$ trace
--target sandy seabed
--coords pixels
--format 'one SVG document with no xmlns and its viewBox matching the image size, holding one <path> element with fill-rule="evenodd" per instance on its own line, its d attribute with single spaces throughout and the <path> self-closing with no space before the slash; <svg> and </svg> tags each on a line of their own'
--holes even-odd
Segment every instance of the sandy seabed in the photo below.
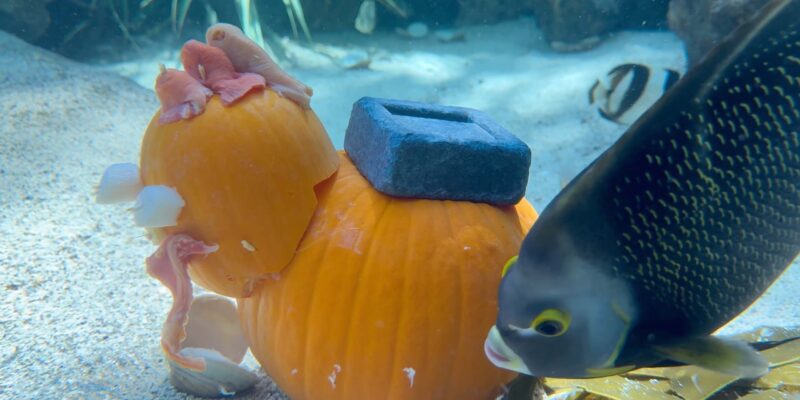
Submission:
<svg viewBox="0 0 800 400">
<path fill-rule="evenodd" d="M 0 159 L 0 385 L 0 399 L 188 398 L 170 387 L 158 343 L 161 323 L 171 302 L 169 292 L 144 272 L 143 259 L 155 249 L 133 224 L 127 205 L 100 206 L 93 203 L 93 189 L 107 164 L 138 161 L 138 147 L 146 125 L 158 106 L 151 89 L 160 63 L 176 67 L 177 49 L 152 48 L 132 62 L 89 66 L 71 62 L 29 46 L 0 32 Z M 686 69 L 682 43 L 669 32 L 622 32 L 595 49 L 583 53 L 560 54 L 547 50 L 530 18 L 500 24 L 465 28 L 464 42 L 442 43 L 431 37 L 412 41 L 391 33 L 316 35 L 317 50 L 286 41 L 289 72 L 315 89 L 312 105 L 337 146 L 341 149 L 352 103 L 363 96 L 388 97 L 470 107 L 482 110 L 530 145 L 533 155 L 527 198 L 541 211 L 563 185 L 619 137 L 625 128 L 603 119 L 589 106 L 587 92 L 595 79 L 622 62 L 639 62 L 658 68 Z M 722 331 L 729 334 L 761 325 L 799 325 L 800 317 L 796 294 L 800 292 L 800 269 L 792 266 L 764 297 Z M 346 55 L 365 51 L 372 60 L 369 69 L 348 70 L 338 64 Z M 273 384 L 266 380 L 242 399 L 282 398 Z"/>
</svg>

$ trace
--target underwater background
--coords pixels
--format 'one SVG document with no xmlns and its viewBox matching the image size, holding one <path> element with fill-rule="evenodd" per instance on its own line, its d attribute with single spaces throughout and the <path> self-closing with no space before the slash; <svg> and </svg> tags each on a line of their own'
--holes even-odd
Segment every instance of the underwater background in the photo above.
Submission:
<svg viewBox="0 0 800 400">
<path fill-rule="evenodd" d="M 540 212 L 575 175 L 612 144 L 663 89 L 663 71 L 671 70 L 681 75 L 741 21 L 766 1 L 668 0 L 462 0 L 440 1 L 402 0 L 0 0 L 0 294 L 0 399 L 89 399 L 193 398 L 172 388 L 158 341 L 162 320 L 171 303 L 169 291 L 144 273 L 143 259 L 155 250 L 142 229 L 134 226 L 125 205 L 101 206 L 94 203 L 94 190 L 106 165 L 118 162 L 137 162 L 143 133 L 159 105 L 153 89 L 160 65 L 179 69 L 181 45 L 189 39 L 202 40 L 206 27 L 219 21 L 237 25 L 267 48 L 285 71 L 315 90 L 311 104 L 337 149 L 341 150 L 353 103 L 364 96 L 411 100 L 479 109 L 529 145 L 532 155 L 526 198 Z M 799 326 L 800 270 L 793 264 L 759 301 L 721 332 L 736 333 L 764 325 Z M 616 100 L 592 98 L 592 90 L 598 82 L 627 91 L 625 79 L 612 80 L 609 71 L 627 63 L 647 67 L 653 84 L 633 94 L 635 106 L 627 115 Z M 285 398 L 271 381 L 265 380 L 240 398 Z"/>
</svg>

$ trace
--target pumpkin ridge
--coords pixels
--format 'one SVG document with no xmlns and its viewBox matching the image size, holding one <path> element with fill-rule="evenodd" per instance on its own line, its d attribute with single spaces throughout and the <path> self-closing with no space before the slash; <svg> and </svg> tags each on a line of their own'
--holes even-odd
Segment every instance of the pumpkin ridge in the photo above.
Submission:
<svg viewBox="0 0 800 400">
<path fill-rule="evenodd" d="M 510 238 L 514 237 L 512 233 L 516 229 L 525 232 L 528 230 L 522 228 L 521 223 L 517 222 L 516 226 L 508 223 L 508 218 L 499 219 L 493 218 L 491 214 L 505 214 L 511 211 L 517 216 L 516 221 L 520 221 L 515 205 L 509 206 L 510 211 L 502 207 L 491 206 L 494 208 L 476 206 L 481 219 L 480 224 L 486 227 L 491 227 L 491 232 L 497 232 L 494 236 L 498 241 L 500 248 L 505 247 Z M 500 268 L 499 264 L 495 270 L 496 276 L 500 275 Z M 518 248 L 521 243 L 514 243 L 513 248 Z M 492 297 L 497 298 L 496 287 Z"/>
<path fill-rule="evenodd" d="M 380 263 L 371 263 L 372 258 L 375 254 L 377 246 L 373 246 L 372 239 L 369 243 L 369 248 L 364 259 L 361 263 L 362 267 L 359 269 L 356 287 L 353 294 L 353 304 L 359 304 L 363 293 L 363 277 L 366 271 L 366 266 L 377 265 Z M 389 206 L 389 202 L 383 201 L 384 205 L 378 215 L 375 226 L 370 228 L 374 232 L 373 237 L 378 235 L 377 234 L 385 223 L 386 219 L 384 217 L 388 210 Z M 354 321 L 358 319 L 354 312 L 350 312 L 346 337 L 347 338 L 355 337 L 352 333 L 354 329 Z M 352 341 L 348 339 L 345 344 L 344 359 L 347 364 L 351 364 L 350 362 L 353 357 L 352 352 Z M 359 194 L 356 198 L 365 195 L 370 190 L 375 190 L 370 187 L 368 189 Z M 351 385 L 347 385 L 346 388 L 351 390 Z M 350 398 L 352 397 L 346 396 L 343 398 Z"/>
<path fill-rule="evenodd" d="M 269 304 L 268 296 L 262 296 L 258 299 L 258 303 L 253 307 L 252 311 L 254 315 L 274 315 L 269 313 L 269 307 L 275 307 L 275 304 Z M 254 336 L 259 343 L 269 342 L 264 339 L 264 335 L 268 334 L 266 325 L 262 327 L 263 324 L 255 323 L 256 336 Z M 266 350 L 271 354 L 275 354 L 278 341 L 274 341 L 270 343 L 273 347 Z M 258 288 L 259 292 L 265 290 L 263 282 Z M 257 318 L 253 317 L 252 320 L 257 321 Z"/>
<path fill-rule="evenodd" d="M 305 332 L 309 330 L 313 316 L 315 315 L 314 311 L 315 301 L 317 297 L 318 287 L 320 280 L 320 274 L 313 274 L 314 283 L 311 289 L 311 296 L 306 314 L 305 322 L 303 323 L 302 328 Z M 312 341 L 309 334 L 306 332 L 304 339 L 305 344 L 303 351 L 303 362 L 302 366 L 304 369 L 311 364 L 312 353 L 311 349 Z M 310 398 L 311 388 L 314 383 L 309 381 L 313 374 L 307 372 L 303 379 L 303 393 L 304 397 Z M 331 249 L 331 241 L 328 241 L 325 246 L 321 259 L 325 259 Z M 276 344 L 281 342 L 276 338 Z M 288 292 L 284 292 L 284 296 L 288 294 Z"/>
<path fill-rule="evenodd" d="M 520 202 L 514 207 L 517 217 L 517 226 L 521 227 L 526 232 L 531 229 L 533 224 L 538 218 L 538 212 L 534 209 L 530 203 L 524 202 Z M 524 223 L 527 227 L 522 224 Z"/>
<path fill-rule="evenodd" d="M 456 335 L 458 339 L 455 354 L 460 354 L 460 349 L 463 345 L 463 334 L 459 334 L 463 331 L 464 311 L 464 275 L 461 268 L 454 268 L 457 276 L 453 278 L 460 282 L 456 285 L 458 292 L 458 300 L 457 304 L 458 312 L 453 314 L 458 316 L 456 327 L 457 325 L 460 333 Z M 454 237 L 455 229 L 449 210 L 448 201 L 443 201 L 438 203 L 443 210 L 443 212 L 450 234 L 446 237 Z M 447 368 L 447 378 L 441 381 L 448 382 L 446 391 L 453 386 L 451 380 L 455 370 L 456 357 L 451 357 L 450 362 L 450 368 Z M 445 391 L 443 398 L 450 398 L 451 394 Z"/>
<path fill-rule="evenodd" d="M 317 303 L 316 301 L 320 274 L 314 274 L 314 286 L 306 315 L 306 321 L 303 328 L 307 330 L 311 327 L 310 321 L 316 314 L 314 308 Z M 320 234 L 322 236 L 317 240 L 325 240 L 325 246 L 320 259 L 324 260 L 335 246 L 334 245 L 335 241 L 329 239 L 341 231 L 338 226 L 329 232 Z M 343 167 L 338 173 L 337 184 L 341 185 L 339 189 L 341 191 L 341 186 L 346 186 L 347 181 L 358 180 L 352 171 L 345 171 Z M 307 335 L 305 341 L 303 361 L 304 367 L 311 364 L 309 360 L 313 361 L 312 352 L 310 348 L 313 344 Z M 303 391 L 305 396 L 309 396 L 320 383 L 309 382 L 310 374 L 307 374 L 303 381 Z M 369 195 L 369 191 L 365 190 L 352 199 L 352 203 L 357 203 L 360 198 L 364 196 Z M 349 208 L 344 214 L 343 219 L 348 219 L 351 212 L 358 212 L 357 208 Z M 346 339 L 352 336 L 348 329 L 348 334 L 344 336 L 345 347 L 351 343 Z M 364 270 L 360 270 L 356 286 L 359 287 L 362 280 L 359 278 Z M 350 385 L 342 385 L 341 389 L 345 389 Z M 310 246 L 303 246 L 301 250 L 307 249 Z M 350 305 L 350 307 L 358 301 L 354 300 Z M 385 210 L 385 206 L 380 215 L 382 216 Z M 352 326 L 352 323 L 348 322 L 348 326 Z M 352 320 L 352 313 L 350 313 L 350 319 Z M 333 190 L 333 185 L 329 193 Z"/>
<path fill-rule="evenodd" d="M 393 389 L 398 385 L 397 379 L 401 379 L 403 375 L 395 375 L 393 371 L 402 371 L 403 366 L 398 366 L 398 361 L 400 358 L 396 354 L 406 354 L 398 351 L 401 341 L 394 339 L 394 347 L 391 356 L 391 361 L 387 364 L 392 365 L 389 384 L 388 385 L 390 393 L 395 393 L 397 389 Z M 406 297 L 408 292 L 408 286 L 413 278 L 409 278 L 408 265 L 408 259 L 411 258 L 409 252 L 404 252 L 404 257 L 402 265 L 404 266 L 402 291 L 400 296 L 402 304 L 408 304 Z M 401 307 L 401 312 L 399 317 L 396 331 L 398 334 L 403 332 L 404 322 L 408 314 L 408 307 Z M 410 245 L 413 242 L 411 234 L 404 235 L 406 242 L 404 248 L 413 249 Z M 410 223 L 407 232 L 415 232 Z M 388 206 L 396 205 L 396 201 L 393 198 Z"/>
<path fill-rule="evenodd" d="M 336 169 L 331 175 L 314 186 L 313 190 L 317 200 L 317 210 L 325 197 L 329 196 L 336 183 L 342 184 L 355 178 L 352 174 L 341 174 L 340 171 L 346 167 L 344 163 L 340 163 L 341 167 Z M 305 229 L 294 255 L 287 266 L 291 264 L 298 253 L 302 252 L 319 241 L 328 239 L 323 237 L 319 237 L 314 240 L 309 242 L 309 237 L 312 233 L 310 230 L 313 225 L 313 221 L 318 217 L 315 211 Z M 355 202 L 359 196 L 352 200 Z"/>
<path fill-rule="evenodd" d="M 304 231 L 292 260 L 293 261 L 297 254 L 304 251 L 317 242 L 323 240 L 328 240 L 324 237 L 318 237 L 313 241 L 306 243 L 312 233 L 310 230 L 314 224 L 313 222 L 317 217 L 317 212 L 327 196 L 330 196 L 336 184 L 342 184 L 353 179 L 352 174 L 343 174 L 339 172 L 346 166 L 340 163 L 341 167 L 334 171 L 331 175 L 315 185 L 312 189 L 317 199 L 317 210 L 312 216 Z M 357 196 L 353 201 L 358 200 Z"/>
<path fill-rule="evenodd" d="M 475 207 L 478 211 L 482 218 L 482 226 L 492 226 L 492 232 L 502 232 L 504 233 L 510 230 L 508 223 L 500 223 L 496 218 L 492 218 L 489 214 L 489 209 L 482 207 Z M 500 210 L 496 210 L 496 212 L 504 213 L 508 212 L 502 209 Z M 516 213 L 515 206 L 510 206 L 512 210 Z M 505 237 L 508 235 L 497 235 L 498 238 Z M 521 225 L 519 228 L 521 229 Z"/>
<path fill-rule="evenodd" d="M 309 392 L 308 385 L 310 375 L 307 370 L 310 340 L 308 332 L 309 320 L 312 315 L 309 308 L 305 323 L 302 327 L 302 331 L 296 334 L 303 335 L 304 350 L 302 364 L 289 366 L 288 368 L 297 369 L 302 375 L 303 396 L 307 396 Z M 311 216 L 298 245 L 293 256 L 284 268 L 284 272 L 292 266 L 298 254 L 318 242 L 321 238 L 307 243 L 308 236 L 314 234 L 310 229 L 314 226 L 314 222 L 318 217 L 316 210 Z M 317 207 L 329 196 L 339 172 L 338 167 L 329 177 L 316 184 L 312 189 L 317 202 Z M 273 334 L 274 338 L 271 342 L 273 347 L 268 354 L 278 354 L 278 347 L 280 343 L 285 343 L 284 337 L 291 332 L 277 328 Z M 293 292 L 281 290 L 281 296 L 276 299 L 279 309 L 283 309 L 284 305 L 290 304 Z M 283 321 L 290 316 L 285 312 L 271 312 L 265 315 L 279 315 L 274 326 L 284 326 Z M 319 280 L 319 274 L 313 274 L 314 281 L 309 307 L 313 306 Z M 325 247 L 325 251 L 320 259 L 324 258 L 330 248 L 330 242 Z M 264 296 L 260 296 L 259 305 L 268 298 Z M 269 288 L 260 288 L 260 290 L 269 290 Z"/>
<path fill-rule="evenodd" d="M 283 272 L 290 268 L 299 254 L 319 241 L 324 239 L 318 238 L 314 241 L 308 242 L 308 237 L 313 233 L 310 229 L 314 226 L 314 222 L 318 217 L 316 210 L 311 216 L 302 235 L 294 254 L 284 268 Z M 309 320 L 312 314 L 309 309 L 302 332 L 297 333 L 303 335 L 303 341 L 305 345 L 303 356 L 302 364 L 297 366 L 290 366 L 290 368 L 297 368 L 303 375 L 303 388 L 304 396 L 308 394 L 307 382 L 310 374 L 307 373 L 306 368 L 308 361 L 308 355 L 309 337 L 308 332 Z M 338 167 L 330 176 L 313 186 L 312 190 L 317 201 L 317 210 L 326 197 L 329 196 L 339 172 Z M 277 329 L 274 333 L 273 347 L 270 354 L 277 354 L 278 348 L 278 344 L 284 343 L 285 330 Z M 289 303 L 292 292 L 288 291 L 281 291 L 281 296 L 277 299 L 280 307 Z M 268 315 L 278 315 L 275 326 L 281 327 L 285 318 L 289 316 L 286 312 L 268 313 Z M 319 275 L 314 273 L 314 287 L 311 292 L 312 296 L 309 301 L 310 307 L 313 307 L 313 303 L 316 292 L 316 287 L 319 280 Z M 328 243 L 322 257 L 323 260 L 328 251 L 330 243 Z M 262 296 L 262 301 L 268 297 Z"/>
<path fill-rule="evenodd" d="M 280 296 L 268 305 L 278 310 L 286 310 L 291 298 L 291 293 L 283 290 Z M 278 348 L 281 343 L 285 343 L 284 338 L 287 333 L 285 329 L 275 329 L 272 335 L 274 335 L 274 339 L 272 342 L 273 348 L 270 350 L 273 357 L 280 352 Z M 261 315 L 278 315 L 275 326 L 280 327 L 284 326 L 284 320 L 289 317 L 288 312 L 280 311 L 274 312 L 271 310 L 266 314 Z M 270 297 L 266 296 L 261 296 L 259 304 L 269 301 Z M 304 365 L 289 367 L 292 368 L 297 368 L 305 373 L 305 363 Z M 303 335 L 307 339 L 307 332 L 303 331 L 296 334 Z M 284 268 L 284 272 L 291 266 L 292 260 Z M 269 290 L 269 288 L 263 286 L 259 289 L 262 291 Z M 284 276 L 280 279 L 286 279 Z M 266 283 L 262 283 L 262 285 L 266 285 Z"/>
</svg>

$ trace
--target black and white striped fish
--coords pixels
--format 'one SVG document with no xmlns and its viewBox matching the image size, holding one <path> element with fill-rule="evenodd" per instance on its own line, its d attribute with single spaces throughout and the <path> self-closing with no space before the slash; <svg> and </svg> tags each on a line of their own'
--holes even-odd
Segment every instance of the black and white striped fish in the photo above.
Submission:
<svg viewBox="0 0 800 400">
<path fill-rule="evenodd" d="M 599 114 L 609 120 L 623 124 L 630 125 L 649 108 L 672 86 L 680 79 L 680 73 L 672 69 L 653 69 L 642 64 L 627 63 L 618 66 L 609 71 L 606 83 L 599 78 L 589 91 L 589 104 L 599 103 Z"/>
</svg>

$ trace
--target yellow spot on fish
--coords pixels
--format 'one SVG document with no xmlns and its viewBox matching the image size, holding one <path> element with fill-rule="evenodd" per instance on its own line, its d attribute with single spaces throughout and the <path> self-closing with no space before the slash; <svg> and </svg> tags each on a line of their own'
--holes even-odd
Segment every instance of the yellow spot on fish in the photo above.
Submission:
<svg viewBox="0 0 800 400">
<path fill-rule="evenodd" d="M 515 264 L 518 258 L 518 256 L 513 256 L 506 262 L 502 269 L 501 273 L 501 277 L 504 277 L 507 273 L 510 268 Z"/>
</svg>

